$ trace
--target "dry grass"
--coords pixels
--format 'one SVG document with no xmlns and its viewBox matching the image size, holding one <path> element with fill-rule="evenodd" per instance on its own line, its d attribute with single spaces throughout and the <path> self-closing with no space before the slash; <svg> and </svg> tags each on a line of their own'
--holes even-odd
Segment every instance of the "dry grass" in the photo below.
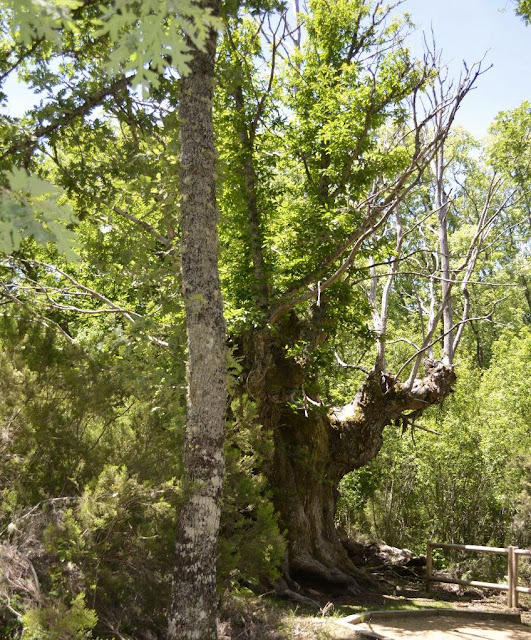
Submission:
<svg viewBox="0 0 531 640">
<path fill-rule="evenodd" d="M 294 605 L 272 598 L 266 597 L 262 598 L 247 594 L 226 595 L 222 600 L 220 615 L 221 621 L 219 626 L 220 640 L 284 640 L 295 638 L 302 640 L 330 640 L 348 638 L 348 634 L 335 624 L 331 618 L 335 614 L 333 605 L 325 606 L 317 616 L 314 611 L 304 611 Z"/>
</svg>

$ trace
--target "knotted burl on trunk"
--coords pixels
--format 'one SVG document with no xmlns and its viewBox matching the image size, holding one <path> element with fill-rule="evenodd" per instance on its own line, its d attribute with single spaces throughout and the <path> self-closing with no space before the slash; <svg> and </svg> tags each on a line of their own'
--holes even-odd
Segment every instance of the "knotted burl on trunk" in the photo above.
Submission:
<svg viewBox="0 0 531 640">
<path fill-rule="evenodd" d="M 378 453 L 382 444 L 384 427 L 410 412 L 419 414 L 430 406 L 440 404 L 451 393 L 456 380 L 456 375 L 453 367 L 426 357 L 424 361 L 425 375 L 422 379 L 417 377 L 409 389 L 391 374 L 377 370 L 370 372 L 351 402 L 343 407 L 334 407 L 329 415 L 332 432 L 330 440 L 330 452 L 331 466 L 329 471 L 330 477 L 339 480 L 348 472 L 363 466 L 372 460 Z"/>
</svg>

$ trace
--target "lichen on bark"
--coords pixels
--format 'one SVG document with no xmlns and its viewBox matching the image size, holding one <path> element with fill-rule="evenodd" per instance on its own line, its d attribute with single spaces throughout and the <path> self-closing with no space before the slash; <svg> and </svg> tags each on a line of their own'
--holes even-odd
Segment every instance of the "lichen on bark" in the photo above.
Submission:
<svg viewBox="0 0 531 640">
<path fill-rule="evenodd" d="M 186 315 L 188 356 L 187 365 L 187 414 L 184 455 L 184 481 L 190 496 L 179 514 L 176 538 L 176 558 L 172 589 L 172 601 L 168 617 L 168 640 L 215 640 L 217 634 L 216 556 L 220 517 L 220 503 L 224 472 L 224 435 L 227 393 L 226 388 L 226 334 L 218 269 L 218 213 L 216 203 L 216 156 L 214 144 L 212 108 L 217 33 L 211 31 L 204 50 L 194 49 L 189 74 L 182 79 L 182 94 L 180 99 L 181 191 L 180 220 L 182 233 L 181 256 L 182 289 Z M 218 13 L 220 6 L 219 0 L 203 0 L 197 3 L 200 7 Z"/>
</svg>

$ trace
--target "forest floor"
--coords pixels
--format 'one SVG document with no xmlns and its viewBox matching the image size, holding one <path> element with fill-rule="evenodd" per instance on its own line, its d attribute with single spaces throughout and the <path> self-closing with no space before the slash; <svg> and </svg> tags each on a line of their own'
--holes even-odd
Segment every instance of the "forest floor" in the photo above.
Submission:
<svg viewBox="0 0 531 640">
<path fill-rule="evenodd" d="M 258 597 L 249 594 L 233 595 L 222 603 L 222 622 L 220 626 L 220 640 L 347 640 L 359 637 L 353 631 L 337 624 L 338 620 L 364 611 L 397 610 L 396 620 L 361 625 L 359 629 L 367 629 L 385 638 L 432 640 L 450 638 L 496 640 L 531 640 L 531 596 L 520 595 L 519 601 L 522 624 L 518 625 L 505 621 L 483 618 L 471 620 L 468 616 L 416 616 L 400 617 L 400 612 L 424 609 L 443 609 L 489 613 L 493 612 L 502 613 L 508 612 L 505 593 L 464 588 L 449 584 L 435 584 L 427 594 L 425 587 L 423 567 L 401 565 L 401 560 L 374 565 L 374 557 L 365 566 L 371 580 L 368 585 L 362 587 L 358 595 L 345 594 L 340 591 L 326 591 L 315 586 L 301 585 L 301 593 L 319 603 L 320 609 L 294 604 L 268 594 Z"/>
</svg>

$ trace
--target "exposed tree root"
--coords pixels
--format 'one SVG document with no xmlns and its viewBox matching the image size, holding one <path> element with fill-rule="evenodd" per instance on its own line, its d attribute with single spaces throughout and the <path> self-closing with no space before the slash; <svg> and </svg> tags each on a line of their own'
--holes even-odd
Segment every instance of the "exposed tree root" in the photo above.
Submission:
<svg viewBox="0 0 531 640">
<path fill-rule="evenodd" d="M 361 573 L 352 566 L 348 566 L 348 573 L 335 566 L 327 566 L 315 558 L 308 554 L 301 554 L 291 559 L 290 566 L 291 570 L 295 576 L 325 583 L 330 586 L 339 586 L 352 595 L 356 595 L 360 593 L 360 588 L 358 583 L 351 573 Z"/>
<path fill-rule="evenodd" d="M 297 592 L 289 588 L 287 581 L 282 578 L 280 578 L 277 583 L 276 593 L 278 596 L 292 601 L 312 608 L 321 609 L 321 605 L 316 601 Z"/>
</svg>

